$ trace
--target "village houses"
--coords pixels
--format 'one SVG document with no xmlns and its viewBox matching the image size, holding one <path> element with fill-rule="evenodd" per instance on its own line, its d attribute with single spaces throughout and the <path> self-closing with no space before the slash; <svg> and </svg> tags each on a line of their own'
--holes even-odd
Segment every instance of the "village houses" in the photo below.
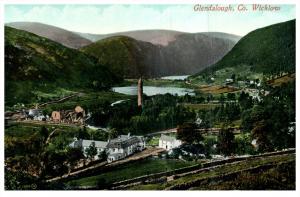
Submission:
<svg viewBox="0 0 300 197">
<path fill-rule="evenodd" d="M 179 147 L 182 143 L 181 140 L 177 140 L 175 137 L 169 136 L 162 134 L 159 140 L 159 148 L 162 148 L 168 150 L 168 151 L 174 148 L 175 148 Z"/>
<path fill-rule="evenodd" d="M 80 140 L 75 139 L 70 145 L 70 147 L 77 148 L 81 148 L 85 156 L 87 156 L 86 153 L 86 149 L 90 147 L 92 145 L 94 145 L 97 150 L 97 155 L 93 158 L 95 159 L 99 159 L 98 155 L 103 151 L 104 151 L 108 154 L 107 161 L 111 162 L 122 159 L 128 156 L 133 154 L 138 151 L 142 151 L 145 147 L 145 141 L 143 137 L 141 136 L 130 136 L 130 134 L 126 135 L 121 135 L 114 139 L 111 139 L 107 141 L 98 141 L 90 140 L 78 139 Z"/>
</svg>

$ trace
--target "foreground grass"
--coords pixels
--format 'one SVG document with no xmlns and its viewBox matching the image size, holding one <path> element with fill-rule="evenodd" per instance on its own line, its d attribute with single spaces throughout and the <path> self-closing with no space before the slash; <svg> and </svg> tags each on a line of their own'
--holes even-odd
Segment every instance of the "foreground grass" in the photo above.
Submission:
<svg viewBox="0 0 300 197">
<path fill-rule="evenodd" d="M 239 175 L 235 178 L 230 180 L 225 181 L 213 182 L 208 182 L 200 185 L 197 187 L 190 188 L 193 190 L 295 190 L 295 162 L 291 162 L 289 163 L 285 163 L 281 165 L 259 173 L 244 172 Z"/>
<path fill-rule="evenodd" d="M 149 174 L 162 172 L 176 169 L 196 164 L 193 162 L 184 162 L 180 160 L 166 159 L 156 159 L 150 158 L 144 160 L 131 163 L 123 165 L 111 171 L 105 172 L 101 174 L 89 177 L 79 179 L 70 181 L 65 184 L 68 186 L 96 186 L 100 184 L 110 184 L 114 182 L 120 181 L 137 177 Z"/>
<path fill-rule="evenodd" d="M 295 157 L 294 153 L 289 155 L 284 155 L 269 157 L 261 158 L 257 158 L 240 162 L 224 165 L 217 167 L 216 168 L 212 170 L 194 174 L 188 175 L 174 180 L 163 184 L 156 184 L 140 185 L 130 188 L 130 190 L 162 190 L 175 185 L 182 184 L 199 179 L 212 177 L 241 170 L 246 169 L 248 169 L 252 167 L 260 166 L 273 163 L 287 162 L 291 162 L 295 161 Z"/>
</svg>

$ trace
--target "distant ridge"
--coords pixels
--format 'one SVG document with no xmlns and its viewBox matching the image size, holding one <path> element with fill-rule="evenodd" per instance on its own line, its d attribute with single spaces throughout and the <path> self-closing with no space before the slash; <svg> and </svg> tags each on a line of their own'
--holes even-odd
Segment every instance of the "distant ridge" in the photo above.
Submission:
<svg viewBox="0 0 300 197">
<path fill-rule="evenodd" d="M 68 47 L 77 49 L 92 43 L 91 41 L 79 35 L 67 30 L 53 26 L 35 22 L 14 22 L 12 23 L 7 23 L 6 26 L 12 27 L 18 29 L 30 32 L 35 34 L 49 39 L 62 44 Z"/>
<path fill-rule="evenodd" d="M 203 34 L 216 37 L 216 38 L 227 39 L 237 42 L 241 37 L 233 34 L 224 33 L 220 32 L 213 32 L 193 33 L 183 32 L 171 30 L 166 30 L 155 29 L 151 30 L 136 30 L 132 31 L 120 32 L 108 34 L 94 34 L 84 33 L 74 32 L 77 34 L 94 42 L 97 41 L 110 37 L 115 36 L 126 36 L 142 41 L 165 46 L 169 43 L 175 40 L 177 36 L 184 34 Z"/>
</svg>

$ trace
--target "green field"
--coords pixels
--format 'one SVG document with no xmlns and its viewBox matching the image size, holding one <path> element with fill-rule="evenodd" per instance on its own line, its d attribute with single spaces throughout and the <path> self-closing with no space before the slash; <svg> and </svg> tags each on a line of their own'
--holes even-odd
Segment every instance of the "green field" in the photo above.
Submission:
<svg viewBox="0 0 300 197">
<path fill-rule="evenodd" d="M 126 164 L 114 169 L 111 171 L 105 172 L 101 174 L 89 177 L 79 179 L 70 181 L 65 184 L 71 186 L 97 186 L 97 184 L 110 184 L 114 182 L 120 181 L 137 177 L 149 174 L 163 172 L 172 170 L 193 165 L 196 163 L 192 162 L 185 162 L 180 160 L 168 159 L 158 159 L 151 158 L 140 161 L 137 161 L 132 163 Z"/>
</svg>

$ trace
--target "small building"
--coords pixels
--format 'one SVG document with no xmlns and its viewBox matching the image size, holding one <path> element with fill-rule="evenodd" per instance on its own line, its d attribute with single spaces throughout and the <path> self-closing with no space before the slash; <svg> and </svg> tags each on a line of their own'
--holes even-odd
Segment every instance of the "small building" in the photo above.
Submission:
<svg viewBox="0 0 300 197">
<path fill-rule="evenodd" d="M 28 118 L 33 120 L 44 121 L 48 118 L 49 118 L 48 116 L 44 116 L 42 112 L 42 110 L 36 109 L 29 109 L 28 114 Z"/>
<path fill-rule="evenodd" d="M 178 140 L 174 137 L 169 136 L 162 134 L 159 140 L 159 147 L 162 148 L 166 149 L 167 150 L 171 150 L 171 149 L 179 147 L 182 143 L 181 140 Z"/>
<path fill-rule="evenodd" d="M 51 116 L 52 120 L 52 121 L 56 122 L 60 122 L 61 120 L 61 115 L 59 111 L 53 111 Z"/>
<path fill-rule="evenodd" d="M 225 83 L 228 84 L 233 83 L 235 81 L 231 78 L 229 78 L 225 80 Z"/>
</svg>

